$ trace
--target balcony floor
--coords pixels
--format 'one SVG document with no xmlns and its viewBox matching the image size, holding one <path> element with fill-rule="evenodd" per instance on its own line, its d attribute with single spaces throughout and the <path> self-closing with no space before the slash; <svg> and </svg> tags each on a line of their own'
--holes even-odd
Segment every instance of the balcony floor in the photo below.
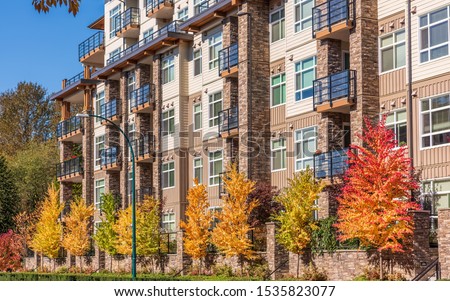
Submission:
<svg viewBox="0 0 450 301">
<path fill-rule="evenodd" d="M 151 163 L 153 162 L 153 158 L 152 154 L 145 154 L 142 156 L 136 156 L 136 162 L 139 163 Z"/>
<path fill-rule="evenodd" d="M 139 25 L 129 25 L 116 32 L 116 36 L 122 38 L 137 38 L 139 37 L 140 27 Z"/>
<path fill-rule="evenodd" d="M 159 19 L 169 19 L 173 17 L 174 4 L 169 2 L 165 2 L 160 4 L 156 8 L 147 12 L 147 17 L 151 17 Z"/>
<path fill-rule="evenodd" d="M 58 176 L 58 181 L 65 183 L 81 183 L 83 178 L 83 174 L 80 172 L 76 172 L 78 173 L 74 173 L 67 175 L 59 177 Z"/>
<path fill-rule="evenodd" d="M 120 162 L 116 162 L 114 163 L 103 165 L 101 166 L 101 170 L 104 171 L 120 171 L 121 169 L 121 164 Z"/>
<path fill-rule="evenodd" d="M 80 62 L 86 65 L 102 68 L 104 65 L 104 58 L 105 52 L 103 44 L 102 46 L 96 48 L 92 50 L 86 55 L 80 59 Z"/>
<path fill-rule="evenodd" d="M 152 113 L 153 111 L 153 104 L 151 103 L 145 103 L 142 105 L 140 105 L 131 109 L 131 112 L 134 113 Z"/>
<path fill-rule="evenodd" d="M 82 129 L 77 129 L 79 130 L 73 131 L 74 132 L 61 136 L 63 137 L 58 138 L 58 141 L 70 142 L 77 143 L 81 143 L 82 141 L 82 136 L 83 132 Z"/>
<path fill-rule="evenodd" d="M 331 26 L 331 28 L 326 27 L 323 29 L 317 32 L 315 36 L 317 40 L 328 39 L 334 39 L 338 40 L 347 41 L 349 40 L 349 32 L 353 27 L 353 22 L 351 21 L 347 21 L 343 21 L 335 24 Z"/>
<path fill-rule="evenodd" d="M 228 131 L 221 132 L 220 134 L 222 138 L 228 138 L 236 136 L 239 134 L 239 129 L 237 128 L 233 128 L 235 129 L 231 129 Z"/>
<path fill-rule="evenodd" d="M 235 66 L 229 69 L 230 70 L 225 70 L 221 72 L 221 77 L 238 77 L 238 68 L 239 70 L 238 66 Z"/>
<path fill-rule="evenodd" d="M 329 112 L 349 113 L 350 112 L 350 108 L 354 103 L 352 99 L 345 98 L 341 98 L 333 101 L 331 106 L 329 101 L 328 101 L 316 106 L 316 110 L 318 113 Z"/>
</svg>

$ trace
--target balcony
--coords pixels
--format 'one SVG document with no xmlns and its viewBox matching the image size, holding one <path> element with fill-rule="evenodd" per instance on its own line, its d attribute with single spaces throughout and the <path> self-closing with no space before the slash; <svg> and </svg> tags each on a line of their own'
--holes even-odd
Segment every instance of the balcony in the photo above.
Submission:
<svg viewBox="0 0 450 301">
<path fill-rule="evenodd" d="M 63 100 L 70 103 L 77 104 L 82 104 L 84 99 L 83 91 L 85 87 L 93 86 L 99 82 L 96 80 L 90 79 L 90 69 L 86 71 L 85 75 L 85 71 L 81 72 L 72 77 L 68 79 L 64 79 L 62 82 L 62 87 L 61 91 L 54 93 L 51 97 L 52 100 Z"/>
<path fill-rule="evenodd" d="M 101 170 L 106 171 L 120 171 L 121 167 L 121 158 L 119 150 L 119 147 L 115 146 L 103 150 L 101 154 Z"/>
<path fill-rule="evenodd" d="M 155 53 L 159 48 L 176 45 L 177 40 L 193 41 L 193 35 L 189 34 L 179 29 L 181 22 L 177 20 L 172 22 L 161 28 L 157 31 L 108 59 L 105 67 L 95 72 L 92 76 L 94 78 L 105 79 L 110 75 L 120 71 L 125 67 L 136 64 L 139 60 L 147 57 Z"/>
<path fill-rule="evenodd" d="M 338 149 L 323 153 L 315 154 L 313 158 L 314 162 L 314 172 L 315 178 L 320 179 L 329 179 L 333 180 L 333 177 L 340 176 L 344 175 L 348 167 L 348 147 L 343 149 Z"/>
<path fill-rule="evenodd" d="M 91 66 L 99 67 L 103 67 L 104 63 L 104 31 L 100 31 L 79 44 L 79 61 L 84 64 Z"/>
<path fill-rule="evenodd" d="M 199 32 L 204 25 L 216 19 L 222 19 L 226 17 L 226 13 L 236 8 L 239 2 L 238 0 L 203 0 L 194 5 L 194 16 L 190 18 L 181 25 L 181 29 L 192 32 Z"/>
<path fill-rule="evenodd" d="M 114 122 L 120 122 L 119 107 L 120 103 L 117 99 L 113 99 L 108 102 L 104 103 L 101 107 L 100 110 L 101 111 L 100 116 Z M 102 120 L 101 123 L 103 125 L 107 125 L 108 123 L 106 120 Z"/>
<path fill-rule="evenodd" d="M 153 161 L 154 145 L 154 136 L 150 133 L 148 133 L 141 138 L 132 141 L 133 151 L 134 151 L 135 157 L 137 163 L 152 163 Z"/>
<path fill-rule="evenodd" d="M 236 106 L 219 112 L 219 133 L 222 138 L 226 138 L 238 135 L 239 131 L 238 126 L 239 128 L 239 120 L 238 107 Z"/>
<path fill-rule="evenodd" d="M 63 182 L 81 183 L 83 176 L 82 159 L 81 157 L 77 157 L 72 159 L 71 159 L 60 163 L 56 165 L 56 174 L 58 181 Z"/>
<path fill-rule="evenodd" d="M 232 77 L 237 77 L 238 73 L 238 44 L 236 43 L 230 46 L 219 51 L 219 76 L 223 77 L 234 76 Z"/>
<path fill-rule="evenodd" d="M 131 92 L 130 107 L 132 113 L 151 113 L 153 108 L 151 107 L 154 102 L 155 88 L 155 84 L 150 84 L 146 83 L 141 87 Z"/>
<path fill-rule="evenodd" d="M 354 0 L 328 0 L 328 1 L 313 8 L 312 15 L 312 19 L 313 27 L 312 31 L 313 37 L 319 40 L 324 39 L 332 39 L 348 41 L 349 37 L 349 30 L 353 28 L 355 17 L 355 11 Z"/>
<path fill-rule="evenodd" d="M 143 187 L 136 191 L 136 201 L 139 202 L 143 202 L 146 197 L 154 196 L 153 195 L 152 188 L 150 187 Z M 131 202 L 131 195 L 130 197 L 130 204 Z"/>
<path fill-rule="evenodd" d="M 356 100 L 356 71 L 352 70 L 345 70 L 345 71 L 333 74 L 332 75 L 315 80 L 313 84 L 314 88 L 313 104 L 314 110 L 320 113 L 325 112 L 332 112 L 349 113 L 350 107 Z"/>
<path fill-rule="evenodd" d="M 57 128 L 57 133 L 58 141 L 68 141 L 76 143 L 81 143 L 82 139 L 83 119 L 79 117 L 75 116 L 74 116 L 69 119 L 65 120 L 64 120 L 58 123 Z"/>
<path fill-rule="evenodd" d="M 161 19 L 170 19 L 173 17 L 174 5 L 173 0 L 147 0 L 146 5 L 146 12 L 148 17 L 151 17 Z"/>
<path fill-rule="evenodd" d="M 123 38 L 139 38 L 140 18 L 140 12 L 139 8 L 131 7 L 121 14 L 116 17 L 116 24 L 118 24 L 118 28 L 116 31 L 116 36 Z"/>
</svg>

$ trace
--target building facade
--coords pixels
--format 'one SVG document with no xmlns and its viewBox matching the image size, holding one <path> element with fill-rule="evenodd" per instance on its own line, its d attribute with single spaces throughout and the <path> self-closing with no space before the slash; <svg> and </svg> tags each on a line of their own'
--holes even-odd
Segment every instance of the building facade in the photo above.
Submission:
<svg viewBox="0 0 450 301">
<path fill-rule="evenodd" d="M 318 201 L 320 218 L 336 214 L 337 205 L 332 192 L 335 181 L 346 169 L 346 150 L 351 143 L 358 144 L 364 118 L 374 120 L 385 114 L 388 126 L 394 130 L 399 146 L 407 144 L 411 149 L 415 168 L 420 171 L 424 194 L 434 198 L 428 208 L 437 216 L 437 208 L 450 208 L 450 1 L 413 1 L 410 11 L 403 0 L 296 0 L 276 1 L 254 0 L 105 0 L 103 16 L 88 26 L 96 33 L 79 44 L 79 60 L 84 66 L 83 72 L 63 82 L 62 89 L 52 97 L 62 105 L 62 120 L 58 127 L 61 162 L 57 167 L 57 175 L 61 185 L 61 201 L 69 204 L 76 184 L 81 184 L 83 198 L 96 207 L 94 222 L 100 222 L 101 194 L 107 192 L 120 196 L 122 208 L 131 203 L 131 162 L 127 142 L 114 125 L 97 118 L 79 118 L 76 113 L 91 112 L 109 119 L 123 130 L 131 139 L 136 157 L 136 192 L 138 200 L 150 194 L 163 201 L 162 228 L 169 232 L 178 231 L 186 206 L 186 195 L 194 177 L 207 186 L 211 210 L 218 210 L 222 203 L 221 177 L 228 163 L 235 162 L 250 179 L 283 188 L 294 173 L 309 166 L 314 168 L 315 176 L 327 181 L 328 185 Z M 408 21 L 411 21 L 411 43 L 408 43 Z"/>
</svg>

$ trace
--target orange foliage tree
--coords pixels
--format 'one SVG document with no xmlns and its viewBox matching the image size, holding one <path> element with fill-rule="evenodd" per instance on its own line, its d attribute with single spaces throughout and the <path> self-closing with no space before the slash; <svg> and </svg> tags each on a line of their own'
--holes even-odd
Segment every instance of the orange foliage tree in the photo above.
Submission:
<svg viewBox="0 0 450 301">
<path fill-rule="evenodd" d="M 208 209 L 209 205 L 207 193 L 205 185 L 198 183 L 198 179 L 194 179 L 194 186 L 190 188 L 187 195 L 188 205 L 185 213 L 187 222 L 181 221 L 181 226 L 185 231 L 183 239 L 185 252 L 193 258 L 191 259 L 198 261 L 199 267 L 201 273 L 202 261 L 207 255 L 207 248 L 210 236 L 209 229 L 212 219 L 212 214 Z"/>
<path fill-rule="evenodd" d="M 346 184 L 343 189 L 342 195 L 338 198 L 339 205 L 338 210 L 338 221 L 336 225 L 340 233 L 339 240 L 343 241 L 356 238 L 360 241 L 361 246 L 377 248 L 380 260 L 380 277 L 382 277 L 382 251 L 404 252 L 407 240 L 412 236 L 414 227 L 413 218 L 408 212 L 419 208 L 418 204 L 412 201 L 411 191 L 418 189 L 418 182 L 414 179 L 410 160 L 407 156 L 407 147 L 397 148 L 394 133 L 386 128 L 384 119 L 376 125 L 372 125 L 366 118 L 363 133 L 357 137 L 363 142 L 363 146 L 351 145 L 352 151 L 348 152 L 350 166 L 346 175 Z"/>
</svg>

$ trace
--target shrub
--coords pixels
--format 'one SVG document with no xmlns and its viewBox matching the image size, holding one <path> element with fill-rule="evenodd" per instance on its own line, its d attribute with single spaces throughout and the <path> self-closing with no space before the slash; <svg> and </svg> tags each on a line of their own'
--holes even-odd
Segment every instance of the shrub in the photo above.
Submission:
<svg viewBox="0 0 450 301">
<path fill-rule="evenodd" d="M 326 272 L 322 269 L 318 269 L 317 267 L 310 263 L 310 265 L 306 268 L 304 270 L 302 274 L 299 279 L 299 280 L 304 281 L 326 281 L 328 278 Z"/>
</svg>

